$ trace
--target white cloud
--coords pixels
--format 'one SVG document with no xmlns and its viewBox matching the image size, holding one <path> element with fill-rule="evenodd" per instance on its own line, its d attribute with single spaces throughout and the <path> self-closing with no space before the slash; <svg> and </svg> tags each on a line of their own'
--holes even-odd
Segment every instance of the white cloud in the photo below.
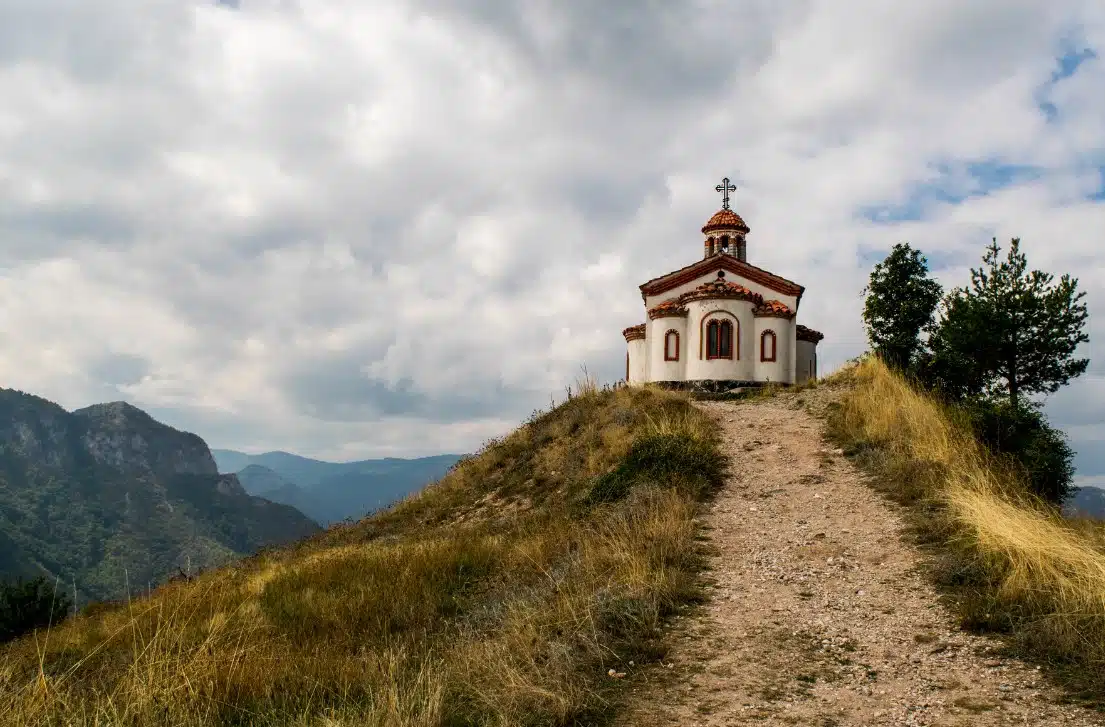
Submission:
<svg viewBox="0 0 1105 727">
<path fill-rule="evenodd" d="M 578 376 L 581 363 L 607 381 L 619 377 L 625 360 L 621 329 L 643 318 L 637 285 L 701 255 L 700 225 L 719 205 L 712 188 L 724 174 L 738 182 L 733 205 L 751 225 L 750 260 L 807 286 L 800 318 L 826 333 L 822 362 L 835 366 L 863 350 L 859 292 L 879 252 L 906 238 L 931 256 L 945 285 L 962 284 L 990 238 L 1020 236 L 1034 266 L 1077 274 L 1090 302 L 1095 374 L 1105 280 L 1099 249 L 1105 201 L 1091 198 L 1105 182 L 1105 12 L 1096 0 L 897 3 L 815 0 L 641 4 L 588 2 L 243 0 L 238 11 L 207 2 L 97 5 L 22 1 L 0 5 L 0 379 L 72 407 L 122 397 L 221 446 L 294 451 L 341 458 L 470 449 L 507 429 Z M 1093 417 L 1105 395 L 1089 376 L 1055 399 L 1048 409 L 1082 449 L 1103 434 Z M 1059 56 L 1087 48 L 1098 52 L 1068 77 L 1052 82 Z M 1033 168 L 1035 173 L 990 189 L 1010 167 Z M 1081 459 L 1085 476 L 1105 474 L 1105 460 Z M 868 216 L 880 207 L 906 220 L 874 222 Z"/>
</svg>

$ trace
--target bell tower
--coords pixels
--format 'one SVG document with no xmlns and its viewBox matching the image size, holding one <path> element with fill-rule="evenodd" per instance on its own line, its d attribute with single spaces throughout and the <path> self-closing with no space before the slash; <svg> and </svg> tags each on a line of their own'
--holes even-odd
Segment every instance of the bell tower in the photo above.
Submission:
<svg viewBox="0 0 1105 727">
<path fill-rule="evenodd" d="M 742 261 L 747 262 L 747 248 L 746 235 L 751 231 L 742 218 L 729 208 L 729 193 L 736 189 L 727 176 L 715 189 L 723 195 L 723 207 L 709 219 L 701 231 L 705 235 L 704 248 L 704 257 L 720 254 L 731 255 Z"/>
</svg>

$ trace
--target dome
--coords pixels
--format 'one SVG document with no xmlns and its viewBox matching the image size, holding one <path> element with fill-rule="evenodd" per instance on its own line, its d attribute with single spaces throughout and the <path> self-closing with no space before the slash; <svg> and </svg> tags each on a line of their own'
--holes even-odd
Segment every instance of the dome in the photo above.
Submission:
<svg viewBox="0 0 1105 727">
<path fill-rule="evenodd" d="M 702 229 L 704 234 L 717 230 L 735 229 L 747 234 L 750 230 L 742 218 L 730 209 L 724 207 L 713 215 Z"/>
</svg>

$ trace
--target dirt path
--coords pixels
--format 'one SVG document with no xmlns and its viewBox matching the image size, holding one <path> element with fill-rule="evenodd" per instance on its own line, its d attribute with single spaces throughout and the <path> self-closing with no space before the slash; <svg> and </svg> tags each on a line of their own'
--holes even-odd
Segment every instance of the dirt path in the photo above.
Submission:
<svg viewBox="0 0 1105 727">
<path fill-rule="evenodd" d="M 1065 704 L 1029 665 L 994 656 L 998 642 L 960 631 L 916 568 L 919 554 L 899 537 L 904 527 L 894 508 L 863 484 L 861 472 L 822 440 L 822 422 L 796 404 L 794 394 L 758 403 L 703 403 L 725 428 L 725 446 L 732 462 L 730 480 L 704 519 L 714 549 L 712 597 L 701 612 L 674 625 L 672 667 L 650 678 L 642 671 L 632 712 L 620 723 L 637 727 L 660 725 L 956 725 L 1105 725 L 1105 716 Z M 815 389 L 800 396 L 823 403 L 826 392 Z"/>
</svg>

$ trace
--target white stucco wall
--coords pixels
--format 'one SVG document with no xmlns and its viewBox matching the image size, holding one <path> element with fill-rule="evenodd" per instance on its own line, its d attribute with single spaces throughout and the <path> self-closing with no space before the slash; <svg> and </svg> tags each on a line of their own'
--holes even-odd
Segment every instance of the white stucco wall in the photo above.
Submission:
<svg viewBox="0 0 1105 727">
<path fill-rule="evenodd" d="M 627 342 L 627 350 L 629 357 L 629 376 L 628 383 L 633 384 L 645 383 L 648 379 L 648 363 L 646 339 L 635 339 Z"/>
<path fill-rule="evenodd" d="M 688 359 L 688 319 L 683 316 L 670 316 L 649 320 L 646 327 L 647 334 L 649 365 L 649 380 L 654 381 L 685 381 L 686 364 Z M 665 361 L 664 350 L 666 333 L 670 330 L 675 330 L 679 335 L 679 355 L 677 361 Z"/>
<path fill-rule="evenodd" d="M 787 305 L 792 310 L 796 310 L 797 302 L 797 297 L 785 295 L 760 284 L 743 278 L 727 270 L 724 280 L 744 286 L 753 292 L 762 295 L 765 300 L 778 300 Z M 692 281 L 656 296 L 646 296 L 645 308 L 649 309 L 660 303 L 669 299 L 674 298 L 703 284 L 717 279 L 717 270 L 714 269 Z"/>
<path fill-rule="evenodd" d="M 753 304 L 747 300 L 696 300 L 688 303 L 687 331 L 688 353 L 685 376 L 689 380 L 715 379 L 726 380 L 751 380 L 754 374 L 753 343 L 755 320 L 752 314 Z M 734 327 L 734 359 L 707 359 L 705 353 L 705 330 L 704 319 L 718 311 L 722 312 L 716 316 L 719 320 L 736 320 Z"/>
<path fill-rule="evenodd" d="M 797 361 L 797 350 L 798 350 L 796 337 L 792 336 L 791 340 L 792 344 L 788 353 L 789 362 L 788 363 L 789 381 L 793 384 L 797 384 L 797 372 L 798 368 Z M 795 327 L 797 326 L 797 322 L 795 319 Z"/>
<path fill-rule="evenodd" d="M 795 334 L 794 324 L 793 320 L 775 317 L 757 317 L 755 321 L 754 352 L 754 381 L 769 381 L 779 383 L 791 383 L 793 379 L 790 373 L 791 353 L 792 344 Z M 760 360 L 762 335 L 767 330 L 775 331 L 776 337 L 775 362 L 765 362 Z"/>
<path fill-rule="evenodd" d="M 818 376 L 817 367 L 817 361 L 816 344 L 808 341 L 796 341 L 796 368 L 795 383 L 802 383 L 808 380 L 812 370 L 814 379 Z"/>
</svg>

